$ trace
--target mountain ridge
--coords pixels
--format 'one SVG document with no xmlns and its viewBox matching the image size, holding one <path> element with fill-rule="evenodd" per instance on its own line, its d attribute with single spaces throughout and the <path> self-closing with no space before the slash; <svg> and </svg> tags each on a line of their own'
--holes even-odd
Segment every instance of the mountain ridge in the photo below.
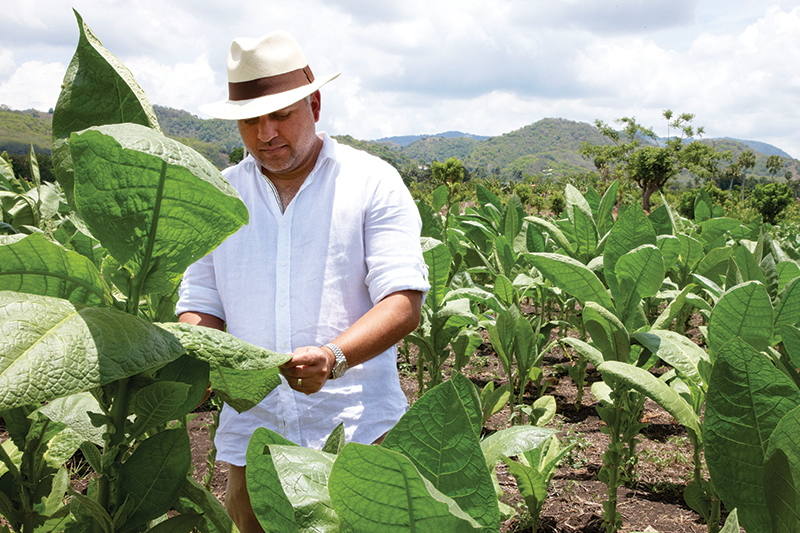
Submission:
<svg viewBox="0 0 800 533">
<path fill-rule="evenodd" d="M 528 175 L 564 176 L 596 170 L 592 161 L 582 157 L 578 152 L 582 143 L 605 144 L 610 143 L 592 124 L 560 118 L 545 118 L 516 130 L 495 136 L 485 136 L 457 131 L 449 131 L 437 134 L 387 137 L 375 140 L 358 140 L 349 135 L 334 136 L 338 141 L 377 155 L 399 169 L 424 166 L 435 160 L 442 161 L 454 157 L 462 161 L 465 167 L 478 176 L 493 176 L 508 180 L 520 179 Z M 189 145 L 221 168 L 228 166 L 228 156 L 240 143 L 236 122 L 200 118 L 186 111 L 155 105 L 154 109 L 164 134 Z M 37 153 L 49 155 L 52 114 L 33 110 L 16 111 L 0 105 L 0 152 L 7 151 L 11 154 L 27 154 L 32 144 Z M 778 155 L 787 159 L 784 166 L 797 176 L 800 163 L 778 147 L 758 141 L 740 140 L 729 138 L 701 139 L 723 150 L 730 150 L 734 158 L 744 150 L 751 149 L 756 153 L 757 165 L 750 171 L 751 175 L 767 175 L 766 158 L 770 155 Z"/>
</svg>

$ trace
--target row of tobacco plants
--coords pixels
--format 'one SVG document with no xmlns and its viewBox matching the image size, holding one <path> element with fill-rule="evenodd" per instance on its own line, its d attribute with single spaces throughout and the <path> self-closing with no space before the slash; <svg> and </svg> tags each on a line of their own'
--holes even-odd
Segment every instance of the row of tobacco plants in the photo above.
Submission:
<svg viewBox="0 0 800 533">
<path fill-rule="evenodd" d="M 267 430 L 256 430 L 248 449 L 248 483 L 254 510 L 267 531 L 498 531 L 501 519 L 515 512 L 502 503 L 494 466 L 506 462 L 535 525 L 559 460 L 569 451 L 545 425 L 555 416 L 555 400 L 543 393 L 543 356 L 556 345 L 568 346 L 576 358 L 569 370 L 580 401 L 590 363 L 604 378 L 591 386 L 610 441 L 598 477 L 608 488 L 603 520 L 609 533 L 622 527 L 616 503 L 617 488 L 632 479 L 644 400 L 652 398 L 685 427 L 694 448 L 694 477 L 685 489 L 685 501 L 707 521 L 709 531 L 797 531 L 800 526 L 800 377 L 800 268 L 793 242 L 772 237 L 764 226 L 726 218 L 706 193 L 697 194 L 692 221 L 681 217 L 666 202 L 648 215 L 638 205 L 618 206 L 619 185 L 613 182 L 603 194 L 566 187 L 564 215 L 557 220 L 530 216 L 515 196 L 504 202 L 482 186 L 476 188 L 477 202 L 462 213 L 450 183 L 435 189 L 431 202 L 418 202 L 423 224 L 423 247 L 431 284 L 420 327 L 406 339 L 418 347 L 417 375 L 422 395 L 379 447 L 344 443 L 342 430 L 334 431 L 322 451 L 304 449 Z M 3 235 L 0 239 L 0 412 L 10 436 L 0 447 L 0 514 L 13 532 L 229 532 L 235 529 L 220 503 L 192 478 L 186 419 L 209 387 L 235 409 L 247 410 L 279 383 L 278 367 L 286 357 L 241 342 L 225 333 L 174 323 L 174 301 L 182 272 L 248 220 L 246 208 L 222 175 L 200 155 L 161 134 L 149 103 L 128 70 L 103 47 L 79 15 L 80 39 L 53 117 L 53 156 L 58 184 L 41 182 L 31 153 L 32 184 L 15 178 L 9 166 L 0 166 Z M 479 389 L 460 373 L 481 343 L 484 330 L 508 377 L 509 385 Z M 67 462 L 78 449 L 94 471 L 86 494 L 71 490 Z M 489 436 L 482 430 L 488 417 L 509 405 L 514 425 Z M 687 319 L 700 313 L 705 349 L 684 336 Z M 454 369 L 451 380 L 442 379 L 445 362 Z M 650 371 L 655 365 L 670 369 L 657 378 Z"/>
<path fill-rule="evenodd" d="M 494 390 L 492 382 L 480 393 L 485 417 L 509 403 L 515 422 L 538 425 L 552 417 L 555 401 L 542 394 L 543 356 L 555 343 L 572 348 L 576 359 L 568 370 L 576 385 L 580 404 L 588 363 L 599 369 L 603 379 L 591 386 L 610 442 L 598 478 L 609 487 L 603 507 L 605 531 L 612 532 L 623 526 L 616 505 L 617 488 L 634 477 L 637 440 L 646 397 L 655 401 L 685 427 L 694 449 L 694 474 L 684 493 L 686 503 L 704 518 L 711 533 L 719 531 L 723 504 L 730 513 L 723 530 L 738 531 L 739 522 L 748 532 L 791 531 L 800 527 L 800 374 L 800 289 L 800 255 L 791 240 L 778 241 L 760 221 L 746 225 L 727 216 L 702 189 L 695 200 L 693 220 L 683 218 L 665 202 L 648 215 L 637 205 L 618 205 L 618 184 L 614 182 L 602 197 L 590 187 L 584 195 L 567 184 L 564 217 L 554 221 L 528 215 L 515 196 L 504 203 L 482 186 L 476 186 L 477 205 L 461 213 L 447 183 L 434 191 L 431 204 L 419 203 L 432 289 L 425 303 L 422 327 L 408 339 L 419 347 L 419 388 L 434 386 L 441 380 L 441 365 L 451 357 L 454 370 L 461 371 L 480 342 L 479 330 L 485 329 L 510 381 L 506 391 Z M 536 524 L 541 495 L 532 489 L 528 471 L 509 465 Z M 706 350 L 684 335 L 689 317 L 700 313 Z M 525 390 L 535 390 L 536 401 L 522 403 Z M 669 369 L 658 378 L 649 371 L 656 365 Z M 702 477 L 706 466 L 711 478 Z"/>
</svg>

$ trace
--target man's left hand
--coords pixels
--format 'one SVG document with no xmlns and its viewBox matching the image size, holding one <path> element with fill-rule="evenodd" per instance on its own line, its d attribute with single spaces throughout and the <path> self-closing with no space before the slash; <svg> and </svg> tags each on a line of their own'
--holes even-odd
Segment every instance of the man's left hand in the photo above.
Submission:
<svg viewBox="0 0 800 533">
<path fill-rule="evenodd" d="M 308 395 L 319 391 L 328 379 L 336 357 L 331 357 L 329 351 L 315 346 L 309 346 L 300 348 L 291 353 L 292 358 L 281 366 L 280 370 L 291 388 Z"/>
</svg>

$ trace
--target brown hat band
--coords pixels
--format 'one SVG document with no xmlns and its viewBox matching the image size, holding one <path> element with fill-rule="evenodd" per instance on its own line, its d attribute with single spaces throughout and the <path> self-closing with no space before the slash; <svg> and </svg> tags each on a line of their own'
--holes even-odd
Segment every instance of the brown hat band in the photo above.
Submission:
<svg viewBox="0 0 800 533">
<path fill-rule="evenodd" d="M 313 83 L 314 77 L 309 66 L 305 66 L 304 68 L 276 75 L 243 82 L 229 82 L 229 100 L 234 101 L 248 100 L 264 96 L 281 93 Z"/>
</svg>

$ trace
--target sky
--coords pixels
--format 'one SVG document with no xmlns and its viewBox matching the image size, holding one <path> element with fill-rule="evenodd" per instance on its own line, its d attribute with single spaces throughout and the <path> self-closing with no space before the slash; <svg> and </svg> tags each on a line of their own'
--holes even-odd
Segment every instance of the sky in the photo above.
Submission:
<svg viewBox="0 0 800 533">
<path fill-rule="evenodd" d="M 205 119 L 198 106 L 227 97 L 226 57 L 233 37 L 258 37 L 274 29 L 287 29 L 299 42 L 314 74 L 343 73 L 323 88 L 320 130 L 367 140 L 400 135 L 433 134 L 452 130 L 495 137 L 549 117 L 590 123 L 632 117 L 664 137 L 668 132 L 663 110 L 695 114 L 693 125 L 705 127 L 705 138 L 726 137 L 767 142 L 800 159 L 800 7 L 795 0 L 317 0 L 242 0 L 236 3 L 218 0 L 0 0 L 0 104 L 11 108 L 47 110 L 55 106 L 63 77 L 78 41 L 78 27 L 71 8 L 76 9 L 103 44 L 131 70 L 151 103 L 189 111 Z"/>
</svg>

